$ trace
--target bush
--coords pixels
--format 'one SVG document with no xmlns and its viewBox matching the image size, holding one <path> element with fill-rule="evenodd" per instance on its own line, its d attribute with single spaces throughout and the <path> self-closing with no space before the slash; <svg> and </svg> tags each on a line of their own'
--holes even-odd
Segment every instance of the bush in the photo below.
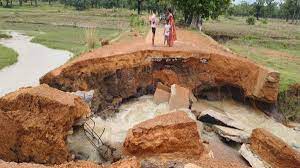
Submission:
<svg viewBox="0 0 300 168">
<path fill-rule="evenodd" d="M 0 40 L 2 38 L 7 39 L 12 38 L 12 36 L 7 34 L 0 34 Z"/>
<path fill-rule="evenodd" d="M 92 49 L 96 48 L 97 40 L 97 33 L 96 28 L 87 28 L 85 32 L 85 38 L 87 45 L 88 49 Z"/>
<path fill-rule="evenodd" d="M 267 19 L 264 19 L 260 22 L 263 24 L 267 24 L 267 22 L 268 24 Z"/>
<path fill-rule="evenodd" d="M 138 27 L 146 25 L 145 24 L 144 20 L 137 15 L 132 15 L 130 18 L 130 26 L 134 27 Z"/>
<path fill-rule="evenodd" d="M 248 17 L 246 21 L 248 25 L 255 25 L 255 21 L 256 21 L 254 17 Z"/>
</svg>

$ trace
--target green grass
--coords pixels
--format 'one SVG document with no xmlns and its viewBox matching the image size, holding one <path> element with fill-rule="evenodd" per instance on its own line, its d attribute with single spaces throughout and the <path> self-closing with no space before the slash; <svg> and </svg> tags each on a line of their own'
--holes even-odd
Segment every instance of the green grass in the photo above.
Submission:
<svg viewBox="0 0 300 168">
<path fill-rule="evenodd" d="M 1 45 L 0 46 L 0 69 L 13 64 L 18 61 L 17 60 L 18 54 L 13 50 L 9 48 L 5 47 Z"/>
<path fill-rule="evenodd" d="M 86 44 L 85 37 L 85 32 L 88 27 L 95 27 L 96 29 L 97 39 L 103 39 L 110 40 L 119 36 L 121 32 L 127 31 L 130 27 L 130 23 L 129 19 L 132 13 L 132 11 L 124 9 L 94 9 L 83 11 L 77 11 L 70 7 L 65 7 L 59 4 L 54 4 L 50 6 L 43 2 L 39 7 L 35 7 L 24 5 L 23 7 L 15 6 L 9 9 L 4 8 L 0 8 L 0 30 L 12 30 L 24 33 L 30 36 L 34 36 L 31 42 L 39 43 L 51 48 L 67 50 L 77 55 L 78 55 L 89 50 Z M 100 48 L 100 43 L 95 46 Z"/>
<path fill-rule="evenodd" d="M 209 35 L 223 35 L 233 37 L 235 38 L 223 44 L 235 52 L 256 62 L 271 68 L 281 73 L 280 90 L 281 92 L 286 91 L 289 85 L 297 83 L 300 83 L 300 25 L 294 25 L 286 23 L 284 20 L 274 19 L 268 19 L 267 24 L 260 22 L 256 22 L 256 25 L 247 25 L 246 18 L 240 17 L 235 17 L 227 18 L 221 17 L 219 20 L 209 21 L 204 24 L 204 32 Z"/>
</svg>

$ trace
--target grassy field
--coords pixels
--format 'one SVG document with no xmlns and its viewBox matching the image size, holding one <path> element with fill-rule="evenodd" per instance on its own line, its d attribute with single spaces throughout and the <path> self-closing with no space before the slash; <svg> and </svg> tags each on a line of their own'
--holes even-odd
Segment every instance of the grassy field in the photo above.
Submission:
<svg viewBox="0 0 300 168">
<path fill-rule="evenodd" d="M 280 89 L 283 91 L 287 90 L 289 85 L 297 83 L 300 83 L 300 25 L 295 25 L 289 24 L 282 20 L 269 19 L 266 24 L 259 21 L 254 25 L 246 25 L 246 18 L 237 17 L 227 18 L 221 17 L 219 20 L 206 22 L 204 26 L 204 32 L 209 35 L 216 38 L 223 38 L 223 44 L 235 52 L 247 57 L 257 62 L 280 72 L 281 76 Z"/>
<path fill-rule="evenodd" d="M 13 50 L 9 48 L 5 47 L 1 45 L 0 46 L 0 69 L 1 69 L 6 66 L 9 65 L 15 64 L 13 63 L 17 62 L 17 60 L 18 54 Z"/>
<path fill-rule="evenodd" d="M 96 47 L 100 46 L 99 39 L 111 40 L 119 36 L 121 32 L 127 31 L 130 27 L 130 21 L 131 11 L 123 9 L 93 9 L 85 11 L 75 11 L 73 8 L 67 7 L 57 4 L 50 6 L 46 4 L 42 4 L 38 7 L 24 6 L 22 7 L 16 6 L 10 9 L 0 8 L 0 30 L 11 30 L 21 32 L 34 37 L 32 41 L 38 43 L 43 44 L 51 48 L 68 50 L 76 55 L 89 50 L 86 44 L 87 42 L 85 38 L 87 29 L 91 27 L 95 28 L 97 43 Z"/>
<path fill-rule="evenodd" d="M 246 25 L 246 18 L 236 17 L 228 18 L 220 17 L 219 20 L 205 22 L 204 28 L 204 32 L 222 43 L 233 51 L 254 61 L 280 72 L 280 91 L 278 101 L 279 105 L 278 106 L 279 111 L 285 115 L 287 119 L 300 122 L 300 101 L 297 89 L 300 83 L 300 25 L 294 25 L 286 23 L 284 20 L 273 19 L 269 19 L 266 24 L 260 21 L 256 22 L 256 25 Z"/>
</svg>

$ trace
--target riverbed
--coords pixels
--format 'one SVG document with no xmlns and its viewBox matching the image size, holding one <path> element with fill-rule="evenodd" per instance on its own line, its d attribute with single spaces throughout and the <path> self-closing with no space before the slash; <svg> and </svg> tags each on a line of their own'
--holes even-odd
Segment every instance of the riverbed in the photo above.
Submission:
<svg viewBox="0 0 300 168">
<path fill-rule="evenodd" d="M 8 93 L 16 90 L 22 87 L 33 86 L 37 86 L 39 83 L 39 78 L 48 72 L 62 65 L 66 62 L 71 58 L 73 54 L 67 51 L 52 49 L 37 43 L 32 43 L 31 40 L 33 37 L 26 36 L 20 33 L 16 32 L 11 32 L 12 38 L 8 39 L 1 39 L 0 44 L 6 47 L 11 48 L 19 54 L 17 63 L 10 66 L 4 68 L 0 70 L 0 97 Z"/>
</svg>

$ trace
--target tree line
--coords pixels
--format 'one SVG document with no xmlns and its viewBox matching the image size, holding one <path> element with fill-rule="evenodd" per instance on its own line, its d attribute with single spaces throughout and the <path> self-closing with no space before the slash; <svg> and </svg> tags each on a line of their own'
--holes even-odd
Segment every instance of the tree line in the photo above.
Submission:
<svg viewBox="0 0 300 168">
<path fill-rule="evenodd" d="M 78 10 L 84 10 L 90 8 L 122 8 L 135 9 L 139 15 L 143 11 L 155 11 L 162 14 L 167 8 L 172 8 L 177 18 L 184 24 L 194 26 L 201 24 L 203 19 L 216 18 L 222 14 L 238 16 L 254 16 L 258 19 L 263 18 L 283 18 L 296 24 L 300 17 L 300 0 L 284 0 L 279 3 L 274 0 L 256 0 L 254 3 L 250 4 L 245 1 L 237 5 L 232 2 L 235 0 L 0 0 L 0 6 L 7 7 L 13 7 L 14 4 L 22 6 L 24 3 L 29 4 L 34 6 L 38 6 L 39 2 L 48 2 L 50 6 L 53 3 L 60 3 L 66 6 L 74 6 Z"/>
<path fill-rule="evenodd" d="M 255 2 L 251 4 L 244 1 L 237 5 L 231 4 L 227 10 L 226 13 L 227 15 L 242 16 L 255 16 L 258 21 L 261 18 L 277 18 L 284 19 L 287 21 L 291 21 L 291 23 L 297 23 L 300 18 L 300 0 L 286 0 L 278 2 L 279 1 L 271 0 L 256 0 Z"/>
</svg>

